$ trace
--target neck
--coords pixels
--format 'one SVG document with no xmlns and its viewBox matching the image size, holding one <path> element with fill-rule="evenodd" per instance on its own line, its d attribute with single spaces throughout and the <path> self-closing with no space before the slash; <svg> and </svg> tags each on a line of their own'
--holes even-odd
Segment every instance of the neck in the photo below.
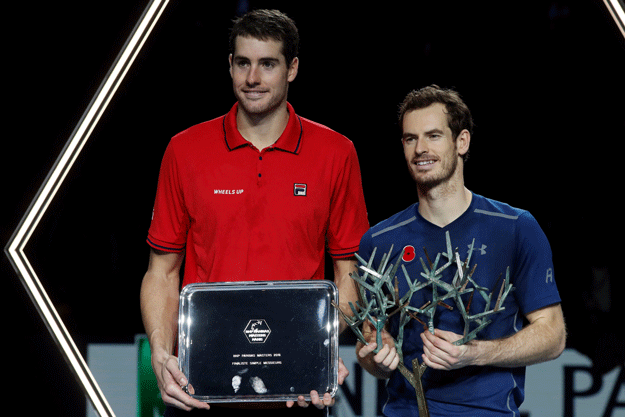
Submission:
<svg viewBox="0 0 625 417">
<path fill-rule="evenodd" d="M 285 102 L 284 105 L 266 114 L 252 114 L 245 112 L 240 105 L 237 112 L 237 127 L 241 135 L 258 149 L 261 150 L 272 145 L 277 141 L 284 131 L 288 123 L 289 117 L 289 113 Z"/>
<path fill-rule="evenodd" d="M 417 187 L 419 199 L 419 213 L 428 221 L 440 227 L 444 227 L 451 223 L 462 215 L 468 208 L 472 199 L 472 193 L 465 187 L 462 181 L 459 183 L 445 183 L 429 189 L 425 189 L 421 187 Z"/>
</svg>

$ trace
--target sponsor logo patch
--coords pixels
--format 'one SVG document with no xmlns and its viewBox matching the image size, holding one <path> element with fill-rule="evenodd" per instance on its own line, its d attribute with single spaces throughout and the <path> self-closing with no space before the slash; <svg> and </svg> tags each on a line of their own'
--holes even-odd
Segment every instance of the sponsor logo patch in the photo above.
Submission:
<svg viewBox="0 0 625 417">
<path fill-rule="evenodd" d="M 306 196 L 307 194 L 307 184 L 297 183 L 295 183 L 294 186 L 294 195 L 297 196 Z"/>
<path fill-rule="evenodd" d="M 243 193 L 245 191 L 242 189 L 214 189 L 214 194 L 229 195 L 238 195 Z"/>
</svg>

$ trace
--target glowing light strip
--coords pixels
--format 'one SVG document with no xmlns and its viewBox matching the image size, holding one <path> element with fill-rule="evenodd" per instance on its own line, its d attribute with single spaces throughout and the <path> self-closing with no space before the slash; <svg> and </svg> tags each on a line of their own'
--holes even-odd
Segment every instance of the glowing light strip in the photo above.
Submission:
<svg viewBox="0 0 625 417">
<path fill-rule="evenodd" d="M 621 0 L 604 0 L 605 5 L 615 21 L 623 36 L 625 39 L 625 10 L 624 12 L 625 6 Z"/>
<path fill-rule="evenodd" d="M 61 352 L 82 386 L 84 392 L 100 416 L 114 416 L 114 413 L 103 394 L 36 274 L 24 252 L 26 245 L 67 175 L 98 122 L 170 0 L 152 0 L 147 6 L 121 51 L 56 161 L 5 248 L 5 252 Z"/>
</svg>

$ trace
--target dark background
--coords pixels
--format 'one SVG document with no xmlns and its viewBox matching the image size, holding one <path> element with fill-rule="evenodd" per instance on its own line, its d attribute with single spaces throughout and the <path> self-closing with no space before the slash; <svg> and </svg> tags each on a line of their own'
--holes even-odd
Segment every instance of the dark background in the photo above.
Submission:
<svg viewBox="0 0 625 417">
<path fill-rule="evenodd" d="M 551 242 L 569 333 L 569 346 L 589 356 L 600 373 L 623 361 L 623 305 L 616 298 L 624 289 L 618 268 L 617 239 L 624 233 L 620 207 L 622 150 L 625 128 L 625 42 L 602 1 L 469 2 L 428 1 L 392 2 L 289 2 L 249 0 L 247 7 L 281 8 L 297 21 L 302 39 L 300 73 L 290 89 L 289 100 L 299 114 L 333 128 L 352 139 L 359 154 L 370 222 L 376 223 L 416 201 L 416 192 L 404 164 L 396 121 L 397 105 L 410 90 L 433 83 L 458 89 L 473 112 L 477 124 L 465 173 L 469 190 L 528 210 L 536 217 Z M 172 0 L 31 239 L 26 253 L 83 355 L 88 343 L 133 343 L 134 335 L 143 332 L 137 296 L 148 259 L 147 234 L 161 156 L 171 136 L 191 125 L 225 114 L 234 102 L 227 65 L 227 31 L 241 3 L 233 1 L 212 2 Z M 2 247 L 6 244 L 148 2 L 126 0 L 103 2 L 22 2 L 8 7 L 5 17 L 3 95 L 8 105 L 4 112 L 2 225 Z M 15 393 L 5 404 L 18 403 L 27 415 L 83 415 L 86 400 L 5 255 L 1 262 L 2 293 L 6 300 L 5 359 L 10 365 L 5 377 Z M 593 271 L 605 271 L 611 279 L 611 290 L 598 298 Z M 595 299 L 612 302 L 602 308 Z"/>
</svg>

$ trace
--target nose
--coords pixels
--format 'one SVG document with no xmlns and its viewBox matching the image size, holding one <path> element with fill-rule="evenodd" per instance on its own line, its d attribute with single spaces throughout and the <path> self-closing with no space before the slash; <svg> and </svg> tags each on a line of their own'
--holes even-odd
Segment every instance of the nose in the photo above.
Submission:
<svg viewBox="0 0 625 417">
<path fill-rule="evenodd" d="M 415 154 L 418 155 L 422 155 L 428 152 L 428 149 L 427 144 L 425 140 L 420 139 L 416 141 L 415 150 Z"/>
<path fill-rule="evenodd" d="M 254 65 L 251 65 L 247 74 L 246 81 L 247 84 L 251 86 L 251 85 L 255 85 L 259 84 L 260 80 L 259 74 L 259 70 L 258 66 Z"/>
</svg>

